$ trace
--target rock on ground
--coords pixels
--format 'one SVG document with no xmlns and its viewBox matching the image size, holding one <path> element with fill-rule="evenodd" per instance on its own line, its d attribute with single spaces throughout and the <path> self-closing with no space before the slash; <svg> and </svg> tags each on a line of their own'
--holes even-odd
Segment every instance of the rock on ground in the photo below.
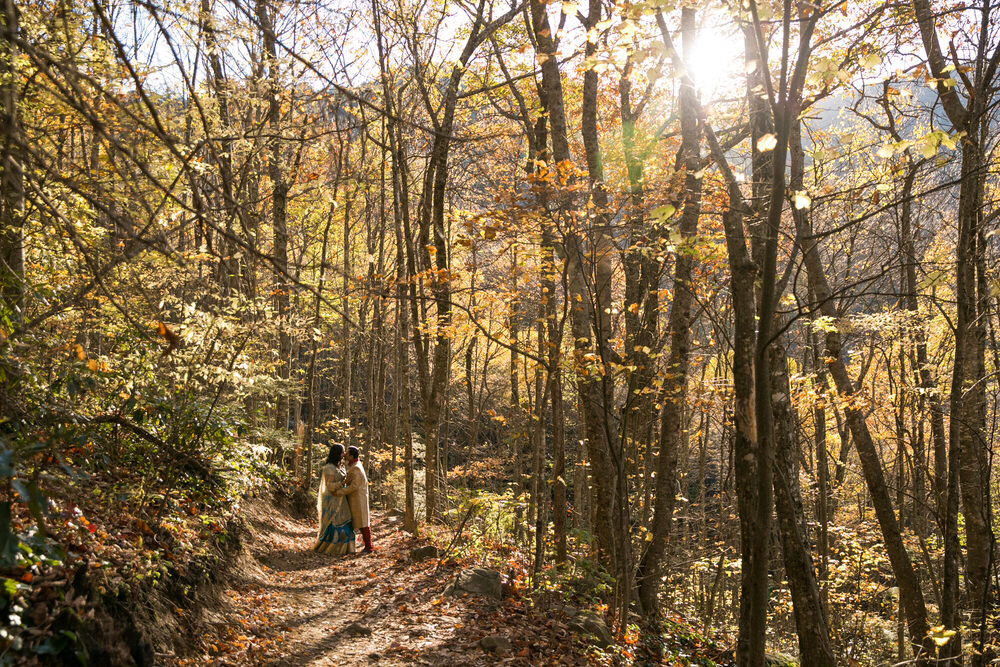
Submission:
<svg viewBox="0 0 1000 667">
<path fill-rule="evenodd" d="M 507 638 L 499 635 L 493 635 L 482 638 L 479 642 L 479 646 L 484 650 L 491 653 L 504 654 L 512 651 L 513 646 Z"/>
<path fill-rule="evenodd" d="M 412 549 L 410 552 L 410 559 L 413 561 L 420 561 L 437 557 L 440 553 L 438 548 L 433 545 L 425 545 Z"/>
<path fill-rule="evenodd" d="M 613 636 L 605 621 L 593 612 L 584 611 L 577 614 L 568 625 L 569 629 L 580 634 L 587 636 L 597 645 L 603 647 L 610 646 L 613 642 Z"/>
<path fill-rule="evenodd" d="M 493 599 L 500 600 L 502 596 L 502 589 L 500 573 L 491 569 L 479 567 L 474 567 L 459 571 L 454 581 L 447 586 L 444 592 L 447 595 L 453 595 L 463 592 L 479 595 Z"/>
</svg>

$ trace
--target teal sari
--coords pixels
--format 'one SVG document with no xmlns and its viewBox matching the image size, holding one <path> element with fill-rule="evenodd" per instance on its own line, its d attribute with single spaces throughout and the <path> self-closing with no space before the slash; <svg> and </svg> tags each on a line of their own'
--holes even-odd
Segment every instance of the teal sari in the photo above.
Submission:
<svg viewBox="0 0 1000 667">
<path fill-rule="evenodd" d="M 326 554 L 341 555 L 356 552 L 355 539 L 350 508 L 346 496 L 336 496 L 331 492 L 342 485 L 345 478 L 345 472 L 331 464 L 323 465 L 317 504 L 319 522 L 319 529 L 316 543 L 313 548 L 317 552 Z"/>
</svg>

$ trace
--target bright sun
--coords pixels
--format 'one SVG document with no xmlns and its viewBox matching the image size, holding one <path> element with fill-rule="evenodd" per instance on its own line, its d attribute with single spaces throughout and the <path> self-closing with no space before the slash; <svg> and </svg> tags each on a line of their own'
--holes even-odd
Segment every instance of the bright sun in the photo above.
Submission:
<svg viewBox="0 0 1000 667">
<path fill-rule="evenodd" d="M 709 23 L 701 26 L 691 62 L 687 63 L 695 82 L 702 94 L 703 99 L 708 100 L 723 94 L 726 88 L 735 84 L 744 71 L 744 45 L 742 35 L 728 26 L 716 26 Z"/>
</svg>

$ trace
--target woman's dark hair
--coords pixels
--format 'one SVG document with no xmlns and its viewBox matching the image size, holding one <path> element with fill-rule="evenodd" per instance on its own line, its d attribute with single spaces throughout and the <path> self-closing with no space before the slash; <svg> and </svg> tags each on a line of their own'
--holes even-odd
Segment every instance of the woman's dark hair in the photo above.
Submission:
<svg viewBox="0 0 1000 667">
<path fill-rule="evenodd" d="M 330 446 L 328 455 L 325 464 L 339 465 L 343 457 L 344 451 L 343 445 L 339 444 L 334 444 Z"/>
</svg>

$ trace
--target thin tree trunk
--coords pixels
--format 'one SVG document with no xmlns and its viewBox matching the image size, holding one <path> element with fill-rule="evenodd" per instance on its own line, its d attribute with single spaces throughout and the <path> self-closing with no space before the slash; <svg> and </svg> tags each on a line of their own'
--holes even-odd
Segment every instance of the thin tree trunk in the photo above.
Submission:
<svg viewBox="0 0 1000 667">
<path fill-rule="evenodd" d="M 262 33 L 268 72 L 266 119 L 272 136 L 270 140 L 269 173 L 272 189 L 272 206 L 274 306 L 279 341 L 278 352 L 278 373 L 281 383 L 275 401 L 276 408 L 275 427 L 282 431 L 288 428 L 289 391 L 288 384 L 291 359 L 291 341 L 288 331 L 290 326 L 289 317 L 288 249 L 287 206 L 289 188 L 283 169 L 283 142 L 281 138 L 280 115 L 280 91 L 279 68 L 276 49 L 276 37 L 267 4 L 262 0 L 257 0 L 256 5 L 257 20 Z"/>
<path fill-rule="evenodd" d="M 600 547 L 614 571 L 618 572 L 618 543 L 614 536 L 613 522 L 616 516 L 615 481 L 617 467 L 610 458 L 614 446 L 610 439 L 614 435 L 607 429 L 604 388 L 593 372 L 578 375 L 578 395 L 587 446 L 593 468 L 595 530 Z M 552 151 L 551 159 L 559 171 L 571 162 L 560 72 L 545 4 L 539 0 L 530 0 L 531 26 L 537 43 L 542 77 L 542 89 L 548 111 Z M 589 364 L 588 357 L 595 348 L 591 326 L 594 321 L 592 294 L 584 274 L 584 248 L 577 232 L 569 228 L 563 241 L 567 264 L 567 296 L 570 300 L 570 319 L 575 348 L 574 358 L 578 368 L 585 369 Z M 559 193 L 561 212 L 568 213 L 570 209 L 567 192 Z"/>
<path fill-rule="evenodd" d="M 317 421 L 317 412 L 319 408 L 318 393 L 316 389 L 316 361 L 320 338 L 318 331 L 320 326 L 322 295 L 324 286 L 329 235 L 334 216 L 335 207 L 331 205 L 323 232 L 319 271 L 313 307 L 313 319 L 312 323 L 313 335 L 306 380 L 306 402 L 309 407 L 303 438 L 303 446 L 306 451 L 312 451 L 315 428 Z M 307 480 L 304 486 L 308 489 L 311 485 L 312 467 L 306 469 Z"/>
<path fill-rule="evenodd" d="M 0 115 L 0 136 L 4 140 L 0 157 L 0 246 L 0 295 L 5 316 L 15 328 L 23 318 L 24 278 L 23 216 L 24 200 L 23 170 L 24 166 L 24 141 L 21 130 L 18 89 L 18 77 L 15 72 L 18 55 L 17 41 L 19 32 L 18 11 L 13 0 L 4 0 L 3 12 L 0 16 Z"/>
<path fill-rule="evenodd" d="M 772 345 L 770 364 L 770 392 L 775 428 L 775 469 L 774 481 L 775 503 L 785 565 L 792 597 L 801 659 L 808 664 L 832 666 L 836 664 L 830 640 L 830 634 L 816 578 L 802 504 L 798 473 L 799 447 L 795 434 L 794 416 L 783 336 L 779 336 Z M 796 119 L 790 133 L 790 188 L 794 191 L 803 190 L 804 156 L 801 145 L 800 123 Z M 805 211 L 798 210 L 796 215 L 805 216 Z"/>
<path fill-rule="evenodd" d="M 952 78 L 936 32 L 935 16 L 928 0 L 913 0 L 912 4 L 931 73 L 935 78 L 938 97 L 954 131 L 965 133 L 960 142 L 962 154 L 957 217 L 955 346 L 950 401 L 950 420 L 947 506 L 945 512 L 945 552 L 942 621 L 949 629 L 959 630 L 957 561 L 960 557 L 956 523 L 958 514 L 955 480 L 959 479 L 964 513 L 966 540 L 965 581 L 973 616 L 985 628 L 990 582 L 990 569 L 994 559 L 989 486 L 991 469 L 987 464 L 985 345 L 985 323 L 988 313 L 983 307 L 981 266 L 985 256 L 982 222 L 983 188 L 983 137 L 981 124 L 985 119 L 988 97 L 1000 63 L 1000 50 L 987 59 L 988 37 L 991 21 L 991 3 L 981 6 L 981 24 L 972 67 L 972 80 L 965 76 L 968 100 L 964 105 Z M 949 655 L 961 656 L 961 634 L 957 631 L 949 644 Z M 982 646 L 976 646 L 974 664 L 984 662 Z"/>
<path fill-rule="evenodd" d="M 923 664 L 934 655 L 934 643 L 928 636 L 929 625 L 919 578 L 903 542 L 884 476 L 876 445 L 860 408 L 852 406 L 849 400 L 855 393 L 854 384 L 840 355 L 842 346 L 839 332 L 834 329 L 826 332 L 826 354 L 828 366 L 838 392 L 847 403 L 846 416 L 860 459 L 864 476 L 881 530 L 887 553 L 900 590 L 900 600 L 905 613 L 910 639 L 918 664 Z M 823 316 L 837 318 L 816 242 L 807 216 L 795 215 L 796 226 L 811 289 Z"/>
<path fill-rule="evenodd" d="M 603 161 L 598 132 L 598 80 L 596 71 L 591 68 L 584 72 L 581 106 L 581 131 L 589 179 L 592 210 L 585 218 L 574 221 L 587 232 L 572 234 L 566 244 L 574 302 L 587 302 L 587 309 L 572 309 L 576 316 L 574 330 L 580 367 L 597 364 L 600 370 L 588 370 L 581 383 L 591 438 L 601 447 L 610 467 L 600 470 L 606 477 L 609 506 L 610 565 L 616 581 L 617 617 L 624 620 L 627 616 L 633 589 L 632 543 L 628 531 L 630 520 L 627 461 L 618 428 L 612 424 L 612 414 L 617 412 L 614 402 L 614 386 L 607 362 L 611 359 L 610 342 L 612 336 L 611 297 L 614 243 L 608 232 L 611 218 L 608 209 L 608 198 L 604 182 Z M 593 29 L 601 19 L 602 0 L 590 0 L 585 25 Z M 596 44 L 588 40 L 586 50 L 593 54 Z M 592 333 L 583 334 L 588 323 Z M 591 361 L 581 364 L 588 354 Z"/>
<path fill-rule="evenodd" d="M 799 483 L 798 450 L 785 351 L 780 339 L 771 347 L 771 377 L 772 407 L 775 419 L 775 433 L 774 486 L 777 523 L 780 533 L 784 563 L 792 598 L 799 648 L 799 654 L 802 664 L 833 667 L 837 664 L 832 649 L 829 630 L 815 573 L 802 503 Z"/>
<path fill-rule="evenodd" d="M 396 248 L 396 305 L 398 330 L 396 352 L 396 390 L 399 409 L 403 442 L 405 502 L 404 515 L 404 528 L 413 534 L 417 528 L 415 501 L 413 446 L 412 438 L 411 405 L 409 386 L 409 356 L 407 348 L 409 337 L 408 308 L 411 302 L 409 288 L 412 279 L 409 262 L 408 241 L 404 240 L 404 229 L 408 229 L 409 208 L 407 164 L 402 139 L 402 132 L 393 114 L 394 100 L 387 70 L 387 61 L 382 33 L 380 8 L 376 0 L 372 0 L 372 7 L 383 89 L 384 102 L 389 116 L 392 120 L 388 124 L 389 145 L 392 162 L 391 176 L 392 182 L 394 229 Z M 395 452 L 396 444 L 394 440 L 393 447 Z"/>
<path fill-rule="evenodd" d="M 659 615 L 658 596 L 661 576 L 660 569 L 675 505 L 675 482 L 678 454 L 685 426 L 683 417 L 686 405 L 694 291 L 692 280 L 694 257 L 683 246 L 675 253 L 674 296 L 668 319 L 670 349 L 662 389 L 662 406 L 658 462 L 656 471 L 655 504 L 650 541 L 640 559 L 636 576 L 641 610 L 647 617 L 654 618 Z M 695 88 L 689 79 L 681 83 L 680 106 L 682 143 L 677 163 L 684 171 L 684 203 L 678 228 L 683 242 L 688 242 L 695 236 L 701 211 L 701 179 L 697 173 L 701 168 Z M 693 54 L 696 26 L 696 9 L 685 6 L 682 10 L 682 33 L 684 57 L 689 60 Z M 678 61 L 674 67 L 684 67 Z"/>
<path fill-rule="evenodd" d="M 341 301 L 342 333 L 343 388 L 341 412 L 341 419 L 345 426 L 344 441 L 345 447 L 354 444 L 354 439 L 352 405 L 352 373 L 353 369 L 352 348 L 350 291 L 349 278 L 351 274 L 350 241 L 351 224 L 350 220 L 353 201 L 352 195 L 346 203 L 344 210 L 342 236 L 343 234 L 342 257 L 342 297 Z"/>
</svg>

